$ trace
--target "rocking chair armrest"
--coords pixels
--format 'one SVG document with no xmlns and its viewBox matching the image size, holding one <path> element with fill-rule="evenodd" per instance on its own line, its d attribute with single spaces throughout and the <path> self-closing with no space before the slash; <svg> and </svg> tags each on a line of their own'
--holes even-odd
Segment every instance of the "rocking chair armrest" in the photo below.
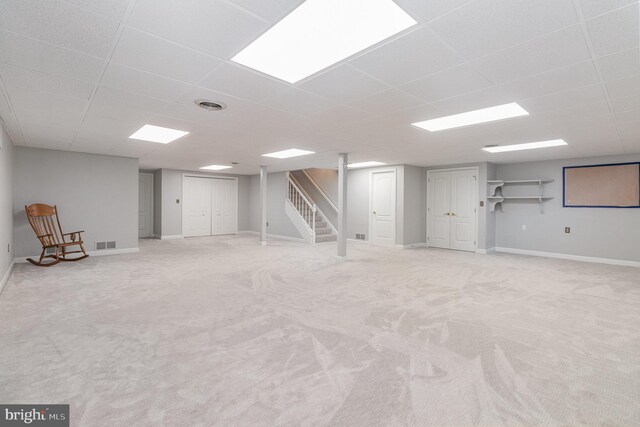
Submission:
<svg viewBox="0 0 640 427">
<path fill-rule="evenodd" d="M 76 231 L 68 233 L 64 233 L 63 235 L 65 236 L 75 234 L 79 234 L 84 232 L 84 230 L 79 230 L 81 231 Z"/>
</svg>

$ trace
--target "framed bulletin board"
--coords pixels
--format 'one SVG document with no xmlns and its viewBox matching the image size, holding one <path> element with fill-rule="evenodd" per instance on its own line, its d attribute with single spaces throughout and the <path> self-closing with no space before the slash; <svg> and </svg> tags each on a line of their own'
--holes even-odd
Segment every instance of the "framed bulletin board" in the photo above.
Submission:
<svg viewBox="0 0 640 427">
<path fill-rule="evenodd" d="M 628 163 L 563 167 L 563 207 L 598 208 L 640 208 L 640 162 Z"/>
</svg>

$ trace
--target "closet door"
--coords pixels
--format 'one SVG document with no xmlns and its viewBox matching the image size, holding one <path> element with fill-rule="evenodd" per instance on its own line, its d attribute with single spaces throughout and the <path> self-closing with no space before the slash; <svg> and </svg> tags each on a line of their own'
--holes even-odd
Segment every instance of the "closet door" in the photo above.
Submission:
<svg viewBox="0 0 640 427">
<path fill-rule="evenodd" d="M 212 179 L 212 234 L 216 235 L 233 234 L 237 232 L 237 181 L 229 179 Z"/>
<path fill-rule="evenodd" d="M 429 220 L 429 247 L 450 248 L 451 232 L 450 222 L 451 214 L 450 206 L 451 202 L 451 172 L 434 172 L 430 174 L 428 185 L 428 204 L 429 210 L 428 214 Z"/>
<path fill-rule="evenodd" d="M 212 214 L 212 180 L 207 178 L 189 177 L 183 177 L 183 237 L 200 236 L 207 236 L 211 235 Z"/>
<path fill-rule="evenodd" d="M 476 247 L 476 209 L 477 187 L 476 172 L 472 170 L 451 171 L 451 214 L 450 218 L 451 224 L 451 234 L 450 245 L 451 249 L 474 251 Z"/>
</svg>

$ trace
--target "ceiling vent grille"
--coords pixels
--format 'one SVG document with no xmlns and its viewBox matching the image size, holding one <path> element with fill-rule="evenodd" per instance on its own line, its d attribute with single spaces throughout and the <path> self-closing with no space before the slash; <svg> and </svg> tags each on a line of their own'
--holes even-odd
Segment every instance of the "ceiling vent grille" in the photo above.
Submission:
<svg viewBox="0 0 640 427">
<path fill-rule="evenodd" d="M 200 107 L 206 110 L 211 111 L 219 111 L 227 107 L 226 106 L 225 104 L 204 100 L 196 100 L 195 103 Z"/>
</svg>

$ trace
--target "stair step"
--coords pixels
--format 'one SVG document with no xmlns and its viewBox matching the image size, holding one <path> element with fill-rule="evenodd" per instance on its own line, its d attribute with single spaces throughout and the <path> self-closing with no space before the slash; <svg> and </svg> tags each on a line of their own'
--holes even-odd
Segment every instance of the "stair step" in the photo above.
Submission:
<svg viewBox="0 0 640 427">
<path fill-rule="evenodd" d="M 329 234 L 327 235 L 317 235 L 316 238 L 316 243 L 320 243 L 336 241 L 337 240 L 337 236 L 334 234 Z"/>
<path fill-rule="evenodd" d="M 325 227 L 326 228 L 316 228 L 316 235 L 326 235 L 331 234 L 333 230 L 329 228 Z"/>
<path fill-rule="evenodd" d="M 325 228 L 327 227 L 327 223 L 322 221 L 323 222 L 320 222 L 316 220 L 315 225 L 316 229 L 319 228 Z"/>
</svg>

